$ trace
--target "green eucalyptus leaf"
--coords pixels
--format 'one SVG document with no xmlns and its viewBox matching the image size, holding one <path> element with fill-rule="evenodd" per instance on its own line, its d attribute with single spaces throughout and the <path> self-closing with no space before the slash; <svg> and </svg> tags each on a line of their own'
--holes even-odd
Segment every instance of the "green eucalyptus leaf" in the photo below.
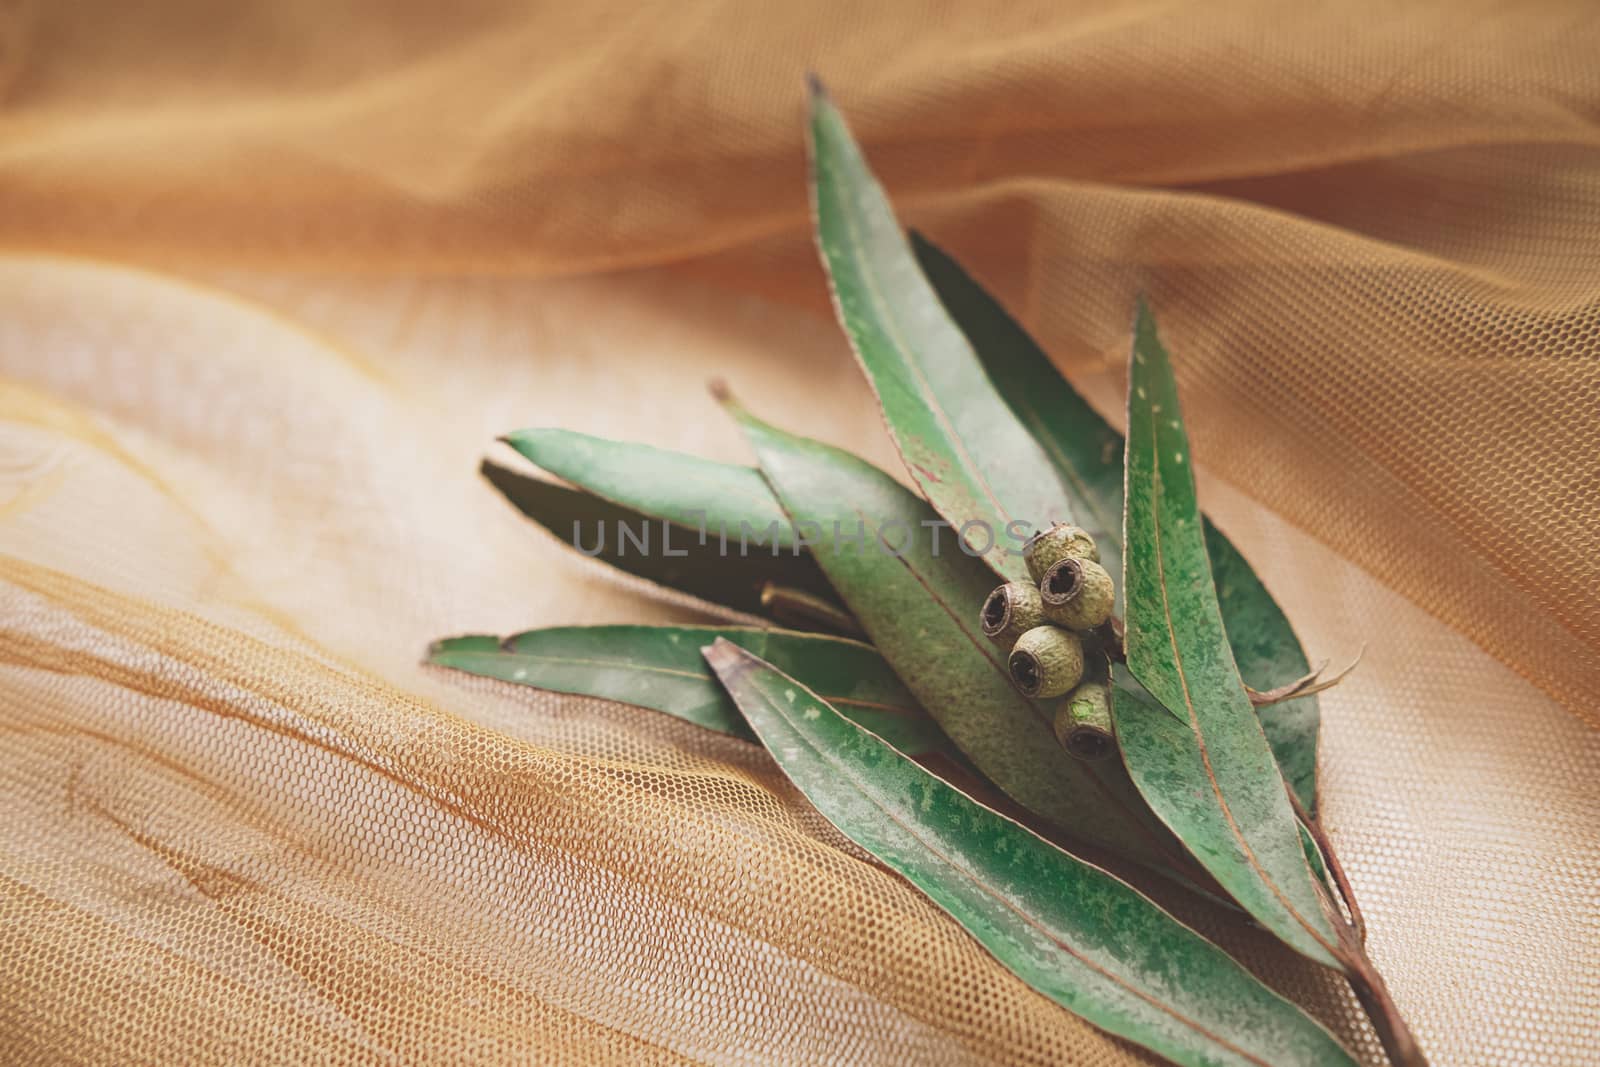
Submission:
<svg viewBox="0 0 1600 1067">
<path fill-rule="evenodd" d="M 714 530 L 703 541 L 697 530 L 684 528 L 636 506 L 623 506 L 600 497 L 530 477 L 486 460 L 481 472 L 516 508 L 559 540 L 594 559 L 647 582 L 688 596 L 698 609 L 752 623 L 763 610 L 762 591 L 769 583 L 793 588 L 830 601 L 836 599 L 813 558 L 803 552 L 739 540 L 736 526 L 725 543 Z"/>
<path fill-rule="evenodd" d="M 764 475 L 792 520 L 814 523 L 825 532 L 811 551 L 876 648 L 909 689 L 978 770 L 1022 807 L 1070 835 L 1170 873 L 1190 867 L 1181 848 L 1150 814 L 1115 761 L 1088 764 L 1070 757 L 1055 739 L 1049 709 L 1026 699 L 1011 684 L 1003 652 L 987 640 L 978 625 L 978 611 L 996 581 L 988 569 L 956 544 L 950 531 L 929 528 L 939 520 L 928 504 L 877 468 L 846 452 L 778 430 L 737 408 L 734 412 L 757 453 Z"/>
<path fill-rule="evenodd" d="M 723 463 L 640 444 L 616 441 L 558 429 L 525 429 L 508 435 L 502 439 L 539 467 L 618 506 L 671 522 L 680 527 L 720 538 L 724 532 L 736 541 L 742 530 L 793 553 L 796 539 L 788 520 L 759 473 L 752 468 Z"/>
<path fill-rule="evenodd" d="M 699 653 L 703 646 L 721 637 L 749 650 L 801 680 L 853 720 L 912 756 L 923 757 L 936 753 L 959 760 L 958 752 L 874 649 L 860 642 L 813 633 L 736 627 L 609 625 L 537 629 L 505 638 L 477 635 L 442 639 L 430 648 L 427 662 L 477 675 L 553 691 L 602 698 L 662 712 L 751 742 L 756 738 Z"/>
<path fill-rule="evenodd" d="M 1128 772 L 1150 806 L 1240 905 L 1286 943 L 1318 962 L 1339 968 L 1340 934 L 1308 864 L 1299 827 L 1280 773 L 1234 661 L 1217 603 L 1192 471 L 1192 455 L 1169 359 L 1157 336 L 1153 317 L 1140 301 L 1130 372 L 1124 541 L 1127 669 L 1154 699 L 1154 704 L 1120 693 L 1114 705 L 1116 732 Z"/>
<path fill-rule="evenodd" d="M 1045 450 L 1072 499 L 1077 523 L 1094 535 L 1105 567 L 1115 576 L 1122 572 L 1123 438 L 1075 391 L 1025 329 L 948 254 L 914 231 L 910 236 L 918 261 L 948 312 L 972 343 L 997 391 Z M 1220 531 L 1206 522 L 1206 542 L 1224 623 L 1238 668 L 1245 682 L 1261 692 L 1293 681 L 1309 673 L 1309 661 L 1286 616 L 1245 559 Z M 1317 699 L 1313 694 L 1258 709 L 1260 720 L 1283 774 L 1308 814 L 1316 811 L 1316 759 L 1320 718 Z"/>
<path fill-rule="evenodd" d="M 873 734 L 853 725 L 801 682 L 728 642 L 718 642 L 704 654 L 777 762 L 793 782 L 840 831 L 924 893 L 1024 982 L 1094 1024 L 1184 1065 L 1354 1065 L 1355 1061 L 1325 1029 L 1209 943 L 1125 883 L 1062 850 L 934 777 Z"/>
<path fill-rule="evenodd" d="M 984 374 L 965 335 L 954 324 L 920 270 L 886 198 L 836 108 L 819 89 L 812 96 L 811 134 L 812 194 L 818 240 L 840 320 L 875 391 L 889 431 L 913 480 L 940 515 L 959 530 L 969 522 L 985 524 L 986 537 L 974 526 L 967 535 L 975 547 L 993 546 L 982 557 L 1002 577 L 1022 581 L 1029 579 L 1019 550 L 1027 531 L 1072 518 L 1071 505 L 1038 443 L 1019 423 Z"/>
<path fill-rule="evenodd" d="M 1205 523 L 1206 546 L 1223 621 L 1238 670 L 1245 683 L 1262 691 L 1303 678 L 1312 669 L 1305 653 L 1284 612 L 1249 563 L 1215 526 Z M 1320 725 L 1319 703 L 1315 694 L 1256 708 L 1257 716 L 1282 774 L 1306 813 L 1314 818 L 1317 813 L 1317 750 Z"/>
</svg>

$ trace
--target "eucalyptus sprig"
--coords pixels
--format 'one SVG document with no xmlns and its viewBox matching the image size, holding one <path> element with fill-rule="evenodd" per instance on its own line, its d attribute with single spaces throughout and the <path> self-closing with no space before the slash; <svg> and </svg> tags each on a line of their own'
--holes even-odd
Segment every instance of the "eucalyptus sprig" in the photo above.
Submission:
<svg viewBox="0 0 1600 1067">
<path fill-rule="evenodd" d="M 642 587 L 723 620 L 724 625 L 569 627 L 438 641 L 430 662 L 516 683 L 622 701 L 765 746 L 778 765 L 841 832 L 917 887 L 1025 982 L 1097 1025 L 1182 1064 L 1355 1064 L 1355 1058 L 1318 1023 L 1096 861 L 1134 864 L 1232 908 L 1295 951 L 1348 977 L 1396 1066 L 1425 1061 L 1366 954 L 1359 909 L 1316 814 L 1317 680 L 1285 616 L 1246 561 L 1200 513 L 1174 374 L 1148 306 L 1137 304 L 1129 378 L 1127 443 L 1076 394 L 1022 328 L 952 258 L 900 227 L 836 108 L 814 84 L 810 126 L 812 198 L 818 242 L 839 315 L 916 492 L 853 455 L 774 427 L 715 390 L 759 458 L 754 469 L 553 429 L 520 430 L 504 440 L 571 489 L 486 463 L 485 474 L 526 515 L 594 560 L 626 572 Z"/>
</svg>

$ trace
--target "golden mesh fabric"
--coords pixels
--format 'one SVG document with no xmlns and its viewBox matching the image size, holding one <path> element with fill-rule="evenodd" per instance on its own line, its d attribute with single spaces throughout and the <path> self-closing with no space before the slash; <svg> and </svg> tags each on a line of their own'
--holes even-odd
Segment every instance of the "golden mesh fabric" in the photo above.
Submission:
<svg viewBox="0 0 1600 1067">
<path fill-rule="evenodd" d="M 805 234 L 799 72 L 811 65 L 827 77 L 906 213 L 990 281 L 1104 409 L 1114 413 L 1132 292 L 1149 291 L 1176 354 L 1210 507 L 1287 606 L 1314 657 L 1367 654 L 1353 678 L 1323 697 L 1325 815 L 1369 916 L 1373 954 L 1437 1064 L 1577 1064 L 1600 1059 L 1600 762 L 1596 512 L 1599 449 L 1600 70 L 1591 4 L 1153 5 L 598 5 L 289 3 L 23 4 L 0 5 L 0 887 L 0 1060 L 19 1061 L 453 1060 L 1114 1063 L 1140 1059 L 1016 983 L 920 897 L 837 838 L 758 752 L 655 715 L 465 679 L 415 665 L 430 637 L 555 623 L 684 618 L 603 583 L 530 532 L 472 473 L 485 442 L 513 426 L 551 423 L 722 457 L 748 454 L 703 392 L 707 377 L 725 376 L 755 410 L 893 466 L 869 394 L 832 324 Z M 1237 932 L 1249 962 L 1370 1054 L 1374 1045 L 1336 982 Z"/>
</svg>

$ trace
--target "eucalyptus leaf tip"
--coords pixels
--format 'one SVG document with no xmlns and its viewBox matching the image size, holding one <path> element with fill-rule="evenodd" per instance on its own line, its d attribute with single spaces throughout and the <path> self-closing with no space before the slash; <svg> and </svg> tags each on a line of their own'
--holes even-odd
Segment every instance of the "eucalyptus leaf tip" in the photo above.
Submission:
<svg viewBox="0 0 1600 1067">
<path fill-rule="evenodd" d="M 458 646 L 463 642 L 471 639 L 472 634 L 435 639 L 427 645 L 423 658 L 419 661 L 421 666 L 457 666 L 450 659 L 450 653 L 460 651 Z"/>
<path fill-rule="evenodd" d="M 738 647 L 732 642 L 719 635 L 710 645 L 702 646 L 700 650 L 702 656 L 711 667 L 720 674 L 722 670 L 735 664 L 738 659 Z"/>
<path fill-rule="evenodd" d="M 1151 345 L 1159 347 L 1158 333 L 1154 315 L 1147 294 L 1141 289 L 1135 293 L 1134 334 L 1134 349 L 1140 349 Z"/>
<path fill-rule="evenodd" d="M 736 418 L 742 420 L 748 418 L 748 411 L 733 393 L 726 380 L 719 378 L 714 378 L 707 382 L 708 391 L 712 397 L 723 409 Z"/>
<path fill-rule="evenodd" d="M 761 661 L 733 642 L 719 636 L 713 643 L 700 649 L 702 657 L 724 686 L 732 686 L 750 672 L 763 665 Z"/>
<path fill-rule="evenodd" d="M 831 102 L 831 97 L 825 85 L 816 71 L 808 69 L 805 73 L 805 78 L 808 94 L 814 104 L 820 101 Z"/>
<path fill-rule="evenodd" d="M 509 432 L 495 437 L 497 442 L 508 446 L 521 454 L 526 455 L 533 438 L 539 431 L 524 429 Z"/>
</svg>

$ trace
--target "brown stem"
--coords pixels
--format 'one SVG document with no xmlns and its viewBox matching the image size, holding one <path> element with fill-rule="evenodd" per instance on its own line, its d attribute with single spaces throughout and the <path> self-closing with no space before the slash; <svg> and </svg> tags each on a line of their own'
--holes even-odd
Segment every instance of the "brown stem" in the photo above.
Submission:
<svg viewBox="0 0 1600 1067">
<path fill-rule="evenodd" d="M 1125 628 L 1122 618 L 1113 616 L 1093 632 L 1099 637 L 1107 655 L 1112 662 L 1125 663 Z"/>
<path fill-rule="evenodd" d="M 1296 816 L 1306 828 L 1321 853 L 1350 917 L 1340 928 L 1338 958 L 1344 967 L 1347 978 L 1374 1027 L 1393 1067 L 1427 1067 L 1427 1060 L 1390 994 L 1386 983 L 1366 954 L 1366 925 L 1348 878 L 1319 820 L 1312 818 L 1291 790 L 1288 795 Z"/>
<path fill-rule="evenodd" d="M 1348 912 L 1350 919 L 1341 923 L 1339 957 L 1353 990 L 1370 1020 L 1393 1067 L 1428 1067 L 1427 1059 L 1389 992 L 1387 984 L 1365 953 L 1366 931 L 1365 921 L 1347 876 L 1320 822 L 1309 815 L 1292 791 L 1288 791 L 1293 809 L 1321 853 Z M 1114 617 L 1105 624 L 1107 653 L 1115 661 L 1123 661 L 1123 625 L 1121 619 Z M 1341 681 L 1355 667 L 1354 663 L 1331 681 L 1313 685 L 1320 670 L 1294 684 L 1297 696 L 1319 691 Z"/>
<path fill-rule="evenodd" d="M 1385 982 L 1359 945 L 1347 944 L 1343 954 L 1349 982 L 1373 1025 L 1393 1067 L 1427 1067 L 1427 1059 L 1392 998 Z"/>
<path fill-rule="evenodd" d="M 799 628 L 810 628 L 820 625 L 837 632 L 857 637 L 865 635 L 852 615 L 824 599 L 802 590 L 767 582 L 763 587 L 760 597 L 761 606 L 769 611 L 778 622 Z"/>
<path fill-rule="evenodd" d="M 1364 949 L 1366 942 L 1366 924 L 1353 890 L 1342 865 L 1320 821 L 1310 816 L 1292 790 L 1288 790 L 1288 795 L 1295 814 L 1311 836 L 1332 876 L 1337 890 L 1349 914 L 1350 925 L 1359 944 Z"/>
</svg>

